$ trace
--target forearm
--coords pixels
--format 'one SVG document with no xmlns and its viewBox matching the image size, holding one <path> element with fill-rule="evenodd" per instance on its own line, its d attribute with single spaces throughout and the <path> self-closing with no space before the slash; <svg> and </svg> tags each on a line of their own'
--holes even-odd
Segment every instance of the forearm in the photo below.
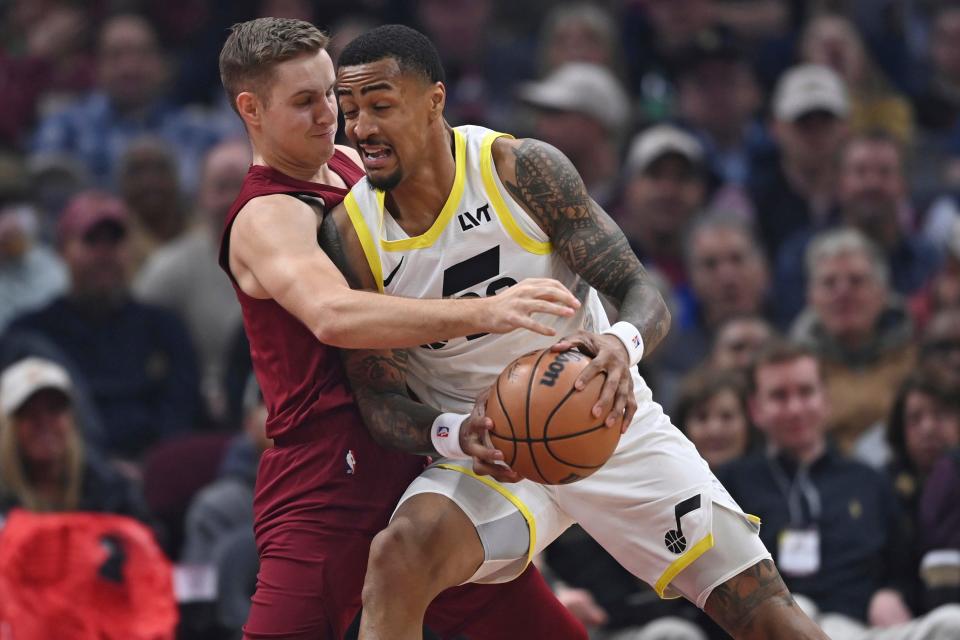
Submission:
<svg viewBox="0 0 960 640">
<path fill-rule="evenodd" d="M 658 289 L 648 280 L 644 278 L 637 278 L 631 282 L 619 303 L 619 313 L 618 320 L 632 323 L 638 330 L 643 340 L 644 354 L 649 354 L 655 349 L 668 333 L 671 323 L 671 315 Z"/>
<path fill-rule="evenodd" d="M 411 347 L 461 336 L 484 332 L 488 328 L 481 322 L 485 315 L 483 299 L 439 299 L 425 300 L 406 298 L 344 288 L 342 292 L 331 299 L 318 301 L 310 328 L 320 341 L 331 346 L 350 349 L 386 349 Z"/>
</svg>

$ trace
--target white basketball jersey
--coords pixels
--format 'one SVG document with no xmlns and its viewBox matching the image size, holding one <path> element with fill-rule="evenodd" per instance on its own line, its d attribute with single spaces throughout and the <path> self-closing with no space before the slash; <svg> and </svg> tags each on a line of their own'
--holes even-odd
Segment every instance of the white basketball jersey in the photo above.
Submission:
<svg viewBox="0 0 960 640">
<path fill-rule="evenodd" d="M 581 329 L 596 333 L 610 327 L 596 291 L 573 271 L 553 251 L 548 237 L 504 188 L 493 164 L 491 147 L 495 139 L 504 135 L 478 126 L 462 126 L 454 129 L 456 173 L 451 193 L 432 226 L 424 234 L 410 238 L 384 208 L 385 192 L 373 188 L 366 177 L 356 184 L 343 202 L 381 292 L 413 298 L 489 297 L 527 278 L 550 277 L 562 282 L 580 301 L 582 306 L 574 316 L 564 318 L 543 314 L 536 319 L 555 328 L 557 337 L 546 337 L 524 329 L 501 335 L 484 334 L 458 338 L 409 349 L 408 385 L 421 401 L 443 411 L 469 413 L 478 393 L 491 386 L 506 365 L 522 354 L 547 347 L 558 339 Z M 650 392 L 639 376 L 634 375 L 639 397 L 650 399 Z"/>
</svg>

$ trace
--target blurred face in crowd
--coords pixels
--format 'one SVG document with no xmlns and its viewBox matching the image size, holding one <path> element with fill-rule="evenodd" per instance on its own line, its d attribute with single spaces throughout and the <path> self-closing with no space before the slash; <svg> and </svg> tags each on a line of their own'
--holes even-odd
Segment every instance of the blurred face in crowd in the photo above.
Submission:
<svg viewBox="0 0 960 640">
<path fill-rule="evenodd" d="M 696 447 L 699 453 L 708 463 L 714 469 L 743 455 L 748 445 L 750 427 L 742 404 L 736 393 L 731 389 L 723 389 L 690 411 L 683 430 Z"/>
<path fill-rule="evenodd" d="M 834 161 L 847 135 L 848 129 L 846 122 L 825 111 L 814 111 L 802 115 L 793 121 L 775 121 L 773 128 L 774 135 L 786 160 L 805 170 L 821 169 Z"/>
<path fill-rule="evenodd" d="M 124 155 L 120 163 L 119 176 L 121 194 L 130 211 L 152 232 L 160 233 L 165 229 L 174 226 L 179 228 L 182 216 L 179 200 L 179 181 L 174 158 L 169 148 L 162 141 L 144 140 L 132 145 Z"/>
<path fill-rule="evenodd" d="M 763 364 L 754 371 L 755 392 L 750 400 L 750 410 L 754 422 L 766 435 L 769 442 L 777 448 L 799 456 L 821 444 L 828 413 L 828 404 L 817 361 L 808 355 L 784 362 Z"/>
<path fill-rule="evenodd" d="M 705 188 L 702 172 L 688 160 L 678 154 L 671 153 L 658 158 L 643 170 L 636 173 L 626 186 L 626 207 L 629 230 L 636 230 L 645 235 L 649 234 L 654 240 L 658 237 L 678 238 L 692 218 L 704 206 Z"/>
<path fill-rule="evenodd" d="M 758 249 L 751 244 L 750 238 L 738 229 L 718 226 L 701 228 L 694 235 L 690 242 L 689 272 L 695 294 L 703 306 L 704 315 L 708 324 L 714 325 L 734 315 L 758 313 L 762 305 L 768 279 L 766 268 Z"/>
<path fill-rule="evenodd" d="M 215 230 L 219 231 L 234 200 L 238 195 L 250 164 L 250 150 L 246 143 L 238 141 L 231 141 L 216 146 L 210 151 L 205 159 L 199 195 L 199 206 L 213 226 Z"/>
<path fill-rule="evenodd" d="M 850 86 L 856 86 L 863 80 L 866 69 L 866 58 L 863 44 L 855 28 L 848 19 L 838 15 L 825 14 L 814 19 L 806 29 L 801 44 L 801 49 L 803 61 L 833 68 Z"/>
<path fill-rule="evenodd" d="M 59 462 L 65 458 L 69 444 L 69 437 L 73 427 L 73 421 L 70 400 L 62 391 L 55 389 L 42 389 L 30 397 L 14 414 L 14 421 L 19 451 L 25 462 L 29 465 L 45 466 Z"/>
<path fill-rule="evenodd" d="M 488 0 L 418 0 L 418 15 L 426 33 L 434 44 L 448 66 L 462 62 L 471 62 L 482 46 L 487 23 L 491 15 L 492 3 Z"/>
<path fill-rule="evenodd" d="M 124 297 L 127 287 L 127 274 L 129 262 L 129 253 L 126 228 L 116 222 L 105 221 L 95 225 L 82 235 L 72 235 L 63 239 L 61 249 L 62 255 L 71 275 L 71 292 L 75 298 L 93 304 L 102 304 L 109 307 Z"/>
<path fill-rule="evenodd" d="M 754 357 L 759 350 L 772 338 L 773 332 L 769 324 L 760 317 L 743 317 L 729 320 L 719 329 L 715 338 L 712 357 L 713 365 L 719 369 L 732 369 L 747 370 L 751 365 Z"/>
<path fill-rule="evenodd" d="M 850 251 L 821 259 L 815 267 L 809 287 L 809 300 L 828 334 L 845 345 L 860 346 L 872 336 L 887 297 L 887 289 L 880 280 L 870 260 L 863 252 Z"/>
<path fill-rule="evenodd" d="M 851 142 L 842 154 L 839 187 L 839 199 L 846 221 L 877 241 L 881 241 L 885 230 L 897 222 L 897 211 L 906 194 L 906 190 L 899 150 L 892 141 L 859 139 Z"/>
<path fill-rule="evenodd" d="M 940 12 L 935 21 L 931 41 L 931 57 L 938 73 L 955 82 L 960 82 L 960 9 L 952 8 Z"/>
<path fill-rule="evenodd" d="M 587 20 L 572 17 L 558 23 L 550 35 L 545 54 L 545 61 L 547 70 L 555 69 L 569 62 L 586 62 L 609 67 L 614 65 L 612 46 L 608 39 L 608 35 Z"/>
<path fill-rule="evenodd" d="M 140 17 L 129 15 L 121 15 L 109 20 L 101 29 L 98 54 L 99 76 L 101 87 L 121 110 L 132 110 L 145 107 L 158 96 L 166 79 L 166 71 L 155 33 L 148 23 Z"/>
<path fill-rule="evenodd" d="M 760 105 L 761 96 L 758 86 L 748 65 L 742 61 L 717 59 L 701 62 L 692 70 L 682 76 L 679 85 L 679 108 L 684 118 L 695 126 L 705 129 L 717 137 L 740 136 L 749 120 Z"/>
<path fill-rule="evenodd" d="M 658 36 L 667 48 L 672 49 L 681 47 L 693 40 L 695 36 L 709 27 L 713 18 L 712 11 L 713 0 L 649 0 L 644 4 L 648 16 Z"/>
<path fill-rule="evenodd" d="M 360 153 L 368 178 L 375 187 L 386 190 L 393 189 L 405 178 L 409 167 L 427 164 L 435 146 L 436 124 L 442 121 L 445 92 L 442 82 L 432 83 L 425 77 L 415 72 L 403 73 L 395 59 L 387 58 L 370 63 L 339 68 L 337 78 L 337 94 L 344 117 L 346 135 Z"/>
<path fill-rule="evenodd" d="M 313 53 L 305 53 L 272 66 L 270 80 L 259 88 L 259 92 L 245 91 L 238 94 L 236 101 L 238 110 L 256 144 L 270 151 L 272 162 L 288 167 L 302 167 L 305 172 L 314 174 L 333 156 L 337 125 L 338 108 L 334 90 L 334 67 L 329 55 L 324 49 Z"/>
<path fill-rule="evenodd" d="M 584 172 L 584 167 L 578 165 L 582 158 L 589 157 L 591 149 L 601 140 L 607 138 L 607 131 L 599 121 L 587 115 L 573 111 L 536 108 L 535 133 L 536 137 L 556 147 L 569 157 L 579 171 Z"/>
<path fill-rule="evenodd" d="M 960 309 L 954 309 L 943 311 L 934 316 L 927 328 L 921 343 L 921 355 L 924 365 L 929 365 L 932 369 L 955 385 L 960 385 Z"/>
<path fill-rule="evenodd" d="M 956 408 L 946 407 L 935 398 L 919 390 L 913 390 L 907 394 L 904 410 L 905 441 L 908 456 L 911 461 L 922 474 L 928 473 L 939 458 L 945 451 L 960 444 L 960 414 Z"/>
</svg>

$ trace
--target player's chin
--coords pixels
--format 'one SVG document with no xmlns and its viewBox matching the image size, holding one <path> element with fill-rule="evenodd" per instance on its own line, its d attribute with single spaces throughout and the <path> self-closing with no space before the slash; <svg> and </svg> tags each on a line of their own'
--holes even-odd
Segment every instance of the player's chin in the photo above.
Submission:
<svg viewBox="0 0 960 640">
<path fill-rule="evenodd" d="M 383 191 L 389 191 L 398 186 L 403 177 L 401 172 L 398 168 L 390 172 L 382 170 L 372 170 L 368 169 L 367 174 L 370 184 L 376 189 Z"/>
</svg>

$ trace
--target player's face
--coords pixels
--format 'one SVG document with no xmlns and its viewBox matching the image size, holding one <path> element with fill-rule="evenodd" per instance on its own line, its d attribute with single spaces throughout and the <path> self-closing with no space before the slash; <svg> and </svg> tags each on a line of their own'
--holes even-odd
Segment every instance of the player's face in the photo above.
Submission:
<svg viewBox="0 0 960 640">
<path fill-rule="evenodd" d="M 403 73 L 394 59 L 388 58 L 370 63 L 343 67 L 338 70 L 336 92 L 344 118 L 346 135 L 360 153 L 366 173 L 372 185 L 381 190 L 392 190 L 401 182 L 429 146 L 427 142 L 432 111 L 432 103 L 438 96 L 439 83 L 432 84 L 412 73 Z"/>
<path fill-rule="evenodd" d="M 337 104 L 333 91 L 335 77 L 332 61 L 324 49 L 316 53 L 302 55 L 275 65 L 267 100 L 260 103 L 262 111 L 260 122 L 266 147 L 294 166 L 319 167 L 330 159 L 334 152 L 334 142 L 337 131 Z"/>
<path fill-rule="evenodd" d="M 713 469 L 740 456 L 746 451 L 748 439 L 749 427 L 742 403 L 733 390 L 725 389 L 717 393 L 692 411 L 686 422 L 685 431 L 702 456 Z"/>
<path fill-rule="evenodd" d="M 777 447 L 789 452 L 802 452 L 814 446 L 822 437 L 827 414 L 827 402 L 817 362 L 812 357 L 802 357 L 791 361 L 761 365 L 755 373 L 756 391 L 750 403 L 753 420 L 766 434 L 770 442 Z"/>
<path fill-rule="evenodd" d="M 929 472 L 937 460 L 944 452 L 960 443 L 960 416 L 955 410 L 944 407 L 934 398 L 918 389 L 907 394 L 904 410 L 905 439 L 908 456 L 922 474 Z"/>
</svg>

